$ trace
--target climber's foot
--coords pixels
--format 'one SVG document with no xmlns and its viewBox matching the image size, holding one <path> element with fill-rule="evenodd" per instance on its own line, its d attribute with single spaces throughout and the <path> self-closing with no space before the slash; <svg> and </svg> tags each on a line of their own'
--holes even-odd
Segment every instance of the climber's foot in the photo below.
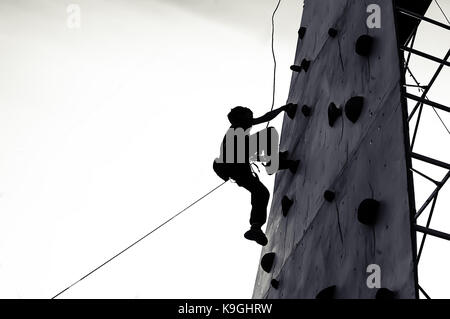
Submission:
<svg viewBox="0 0 450 319">
<path fill-rule="evenodd" d="M 268 241 L 267 237 L 266 236 L 263 231 L 259 228 L 253 228 L 253 227 L 245 233 L 244 236 L 246 239 L 254 241 L 263 246 L 267 245 Z"/>
</svg>

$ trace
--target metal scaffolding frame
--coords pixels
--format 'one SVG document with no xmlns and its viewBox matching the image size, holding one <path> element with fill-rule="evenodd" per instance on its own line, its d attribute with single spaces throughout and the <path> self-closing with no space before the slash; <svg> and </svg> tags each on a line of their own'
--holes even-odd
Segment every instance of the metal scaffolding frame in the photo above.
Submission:
<svg viewBox="0 0 450 319">
<path fill-rule="evenodd" d="M 427 299 L 431 299 L 424 289 L 420 286 L 417 273 L 419 263 L 427 236 L 431 236 L 446 240 L 450 240 L 450 234 L 430 228 L 431 222 L 440 191 L 450 178 L 450 164 L 423 154 L 414 153 L 414 148 L 419 126 L 421 122 L 422 112 L 425 107 L 432 107 L 444 126 L 446 126 L 435 109 L 438 109 L 450 113 L 450 107 L 436 102 L 429 99 L 427 95 L 444 67 L 450 67 L 450 48 L 443 58 L 436 57 L 425 52 L 415 49 L 414 45 L 419 25 L 423 22 L 432 24 L 447 31 L 450 31 L 450 26 L 403 8 L 396 6 L 396 19 L 398 23 L 400 15 L 405 15 L 411 18 L 417 19 L 419 23 L 414 29 L 412 34 L 405 44 L 399 42 L 399 55 L 401 59 L 402 83 L 402 100 L 404 112 L 404 123 L 407 152 L 407 163 L 409 171 L 409 177 L 411 216 L 411 220 L 413 240 L 414 260 L 416 275 L 416 287 Z M 439 64 L 430 80 L 428 84 L 424 86 L 419 83 L 412 72 L 409 64 L 411 55 L 416 55 Z M 423 203 L 417 203 L 415 197 L 412 173 L 419 175 L 434 184 L 434 189 Z M 413 159 L 447 170 L 447 172 L 443 178 L 438 181 L 432 178 L 415 168 L 413 164 Z M 418 217 L 423 215 L 428 207 L 430 207 L 425 226 L 417 224 Z M 408 87 L 415 87 L 422 91 L 422 95 L 418 96 L 407 92 Z M 416 236 L 417 231 L 423 234 L 419 247 L 417 247 Z M 406 74 L 410 75 L 415 84 L 406 84 Z M 413 119 L 417 119 L 413 128 L 409 125 Z M 397 34 L 400 27 L 397 22 Z M 413 106 L 409 112 L 408 105 Z M 410 138 L 410 130 L 412 133 L 412 138 Z"/>
</svg>

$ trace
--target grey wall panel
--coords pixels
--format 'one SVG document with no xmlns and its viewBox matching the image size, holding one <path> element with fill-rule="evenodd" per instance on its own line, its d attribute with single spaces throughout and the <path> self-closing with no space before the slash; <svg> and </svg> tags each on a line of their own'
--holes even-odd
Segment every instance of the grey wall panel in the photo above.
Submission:
<svg viewBox="0 0 450 319">
<path fill-rule="evenodd" d="M 304 58 L 312 61 L 308 72 L 293 73 L 288 101 L 313 107 L 313 115 L 307 119 L 299 112 L 293 121 L 285 117 L 281 136 L 280 149 L 289 151 L 291 157 L 302 161 L 296 176 L 285 170 L 277 173 L 271 210 L 266 232 L 270 242 L 261 253 L 276 252 L 276 259 L 271 274 L 259 270 L 253 297 L 312 298 L 320 290 L 334 284 L 338 285 L 337 296 L 344 298 L 370 298 L 376 292 L 366 287 L 366 265 L 373 263 L 381 266 L 382 282 L 399 291 L 399 297 L 414 297 L 414 283 L 405 155 L 400 96 L 400 74 L 392 2 L 388 0 L 367 1 L 353 0 L 306 0 L 301 25 L 307 27 L 306 35 L 298 42 L 295 63 L 299 65 Z M 365 102 L 361 116 L 356 123 L 352 123 L 344 115 L 330 128 L 328 124 L 328 105 L 333 102 L 342 109 L 351 96 L 364 96 Z M 382 218 L 374 228 L 360 224 L 356 218 L 356 210 L 361 200 L 372 196 L 381 201 Z M 375 38 L 372 54 L 368 58 L 355 54 L 355 40 L 362 34 L 369 34 Z M 368 29 L 366 7 L 372 3 L 380 4 L 382 15 L 382 29 Z M 295 200 L 286 218 L 281 214 L 281 199 L 286 195 Z M 324 202 L 323 194 L 326 189 L 335 189 L 337 196 L 335 203 Z M 270 279 L 279 277 L 282 282 L 278 290 L 270 289 Z M 332 38 L 327 34 L 330 27 L 338 29 L 338 37 Z"/>
</svg>

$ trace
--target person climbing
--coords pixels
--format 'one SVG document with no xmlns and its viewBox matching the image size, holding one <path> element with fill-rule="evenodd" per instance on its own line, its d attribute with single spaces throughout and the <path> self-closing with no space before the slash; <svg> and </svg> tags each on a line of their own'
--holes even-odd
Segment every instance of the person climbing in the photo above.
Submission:
<svg viewBox="0 0 450 319">
<path fill-rule="evenodd" d="M 290 103 L 277 109 L 273 110 L 258 118 L 253 118 L 253 113 L 249 108 L 238 106 L 229 111 L 228 118 L 231 124 L 221 144 L 221 157 L 214 159 L 213 168 L 216 174 L 225 181 L 231 179 L 235 181 L 237 185 L 244 188 L 250 192 L 251 196 L 251 203 L 252 207 L 250 217 L 250 229 L 243 235 L 246 239 L 254 241 L 263 246 L 267 244 L 268 240 L 261 228 L 266 223 L 267 213 L 267 207 L 270 196 L 269 191 L 259 179 L 257 174 L 252 171 L 251 162 L 254 158 L 249 151 L 249 132 L 252 126 L 270 121 L 283 111 L 290 113 L 295 112 L 297 105 Z M 227 156 L 227 142 L 227 138 L 231 131 L 232 141 L 236 141 L 235 134 L 239 130 L 244 133 L 245 141 L 245 148 L 237 146 L 238 143 L 233 143 L 234 149 L 228 151 L 231 155 Z M 258 161 L 263 161 L 268 158 L 265 156 L 258 156 L 262 154 L 257 154 Z"/>
</svg>

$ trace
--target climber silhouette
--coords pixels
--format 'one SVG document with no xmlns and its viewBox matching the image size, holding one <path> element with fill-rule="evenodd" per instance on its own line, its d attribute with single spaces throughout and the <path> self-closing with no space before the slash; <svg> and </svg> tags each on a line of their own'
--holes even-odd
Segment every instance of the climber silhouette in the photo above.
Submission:
<svg viewBox="0 0 450 319">
<path fill-rule="evenodd" d="M 290 103 L 277 109 L 273 110 L 258 118 L 253 118 L 253 113 L 250 109 L 240 106 L 235 107 L 229 112 L 228 117 L 231 125 L 221 144 L 221 157 L 214 159 L 213 168 L 217 175 L 225 181 L 231 179 L 235 181 L 237 185 L 246 189 L 251 193 L 251 203 L 252 207 L 250 217 L 251 228 L 243 235 L 246 239 L 254 241 L 263 246 L 267 244 L 268 240 L 261 228 L 266 223 L 267 213 L 267 207 L 270 196 L 269 191 L 259 179 L 257 174 L 253 172 L 251 165 L 251 160 L 255 158 L 249 155 L 249 133 L 251 126 L 270 121 L 283 111 L 289 112 L 294 111 L 295 105 Z M 234 143 L 234 150 L 227 150 L 233 152 L 234 160 L 229 161 L 227 156 L 226 143 L 227 136 L 230 130 L 240 130 L 245 132 L 245 156 L 244 160 L 236 160 L 239 156 L 239 149 L 237 143 Z M 262 161 L 268 157 L 262 156 Z M 259 153 L 257 157 L 259 160 Z"/>
</svg>

